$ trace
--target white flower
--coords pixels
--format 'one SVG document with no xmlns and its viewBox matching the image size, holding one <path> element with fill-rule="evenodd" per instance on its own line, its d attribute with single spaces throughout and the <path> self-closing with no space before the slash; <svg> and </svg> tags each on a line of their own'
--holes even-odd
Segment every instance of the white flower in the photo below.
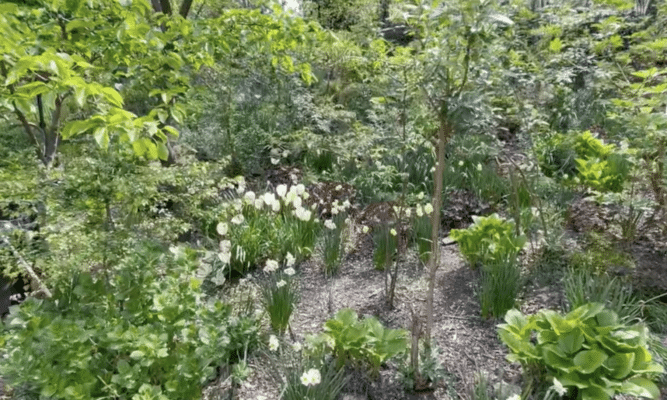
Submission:
<svg viewBox="0 0 667 400">
<path fill-rule="evenodd" d="M 341 186 L 340 184 L 336 186 L 335 189 L 337 191 L 343 190 L 342 189 L 342 184 Z"/>
<path fill-rule="evenodd" d="M 302 344 L 299 342 L 294 342 L 296 343 L 292 344 L 292 349 L 296 352 L 298 352 L 302 350 Z"/>
<path fill-rule="evenodd" d="M 307 192 L 305 192 L 302 194 L 302 198 L 305 200 L 307 200 L 310 196 L 311 195 Z"/>
<path fill-rule="evenodd" d="M 339 210 L 337 206 L 334 206 L 331 210 L 332 215 L 337 215 L 339 212 Z"/>
<path fill-rule="evenodd" d="M 553 389 L 561 397 L 567 393 L 567 388 L 565 388 L 559 380 L 554 377 L 553 382 L 553 386 L 550 388 Z"/>
<path fill-rule="evenodd" d="M 291 267 L 284 269 L 284 273 L 288 276 L 292 276 L 296 273 L 295 272 L 294 268 Z"/>
<path fill-rule="evenodd" d="M 244 216 L 241 214 L 239 214 L 232 218 L 231 222 L 236 225 L 239 225 L 243 223 L 244 221 Z"/>
<path fill-rule="evenodd" d="M 507 398 L 507 400 L 521 400 L 521 396 L 519 394 L 515 394 Z"/>
<path fill-rule="evenodd" d="M 272 206 L 272 210 L 275 212 L 279 212 L 281 207 L 281 206 L 280 202 L 276 200 L 276 201 L 273 202 Z"/>
<path fill-rule="evenodd" d="M 422 206 L 421 205 L 417 205 L 416 209 L 416 213 L 417 217 L 422 217 L 424 215 Z"/>
<path fill-rule="evenodd" d="M 309 221 L 311 218 L 311 211 L 304 208 L 297 208 L 295 212 L 296 217 L 301 220 L 304 221 Z"/>
<path fill-rule="evenodd" d="M 332 230 L 336 229 L 336 224 L 331 220 L 329 219 L 325 221 L 324 224 L 326 228 Z"/>
<path fill-rule="evenodd" d="M 302 198 L 296 195 L 295 196 L 291 201 L 295 209 L 302 207 Z"/>
<path fill-rule="evenodd" d="M 422 192 L 420 192 L 417 197 L 418 197 L 419 200 L 422 200 L 424 197 L 424 193 Z"/>
<path fill-rule="evenodd" d="M 231 251 L 224 251 L 226 252 L 222 252 L 218 253 L 218 256 L 219 260 L 225 264 L 229 264 L 231 261 Z"/>
<path fill-rule="evenodd" d="M 247 191 L 244 196 L 248 203 L 251 204 L 255 202 L 256 196 L 254 192 L 250 191 Z"/>
<path fill-rule="evenodd" d="M 406 208 L 405 210 L 405 214 L 408 219 L 411 215 L 411 210 L 410 208 Z"/>
<path fill-rule="evenodd" d="M 314 386 L 320 383 L 321 381 L 321 375 L 318 369 L 310 369 L 303 374 L 300 379 L 301 379 L 301 383 L 305 386 Z"/>
<path fill-rule="evenodd" d="M 294 256 L 289 252 L 288 252 L 286 256 L 286 266 L 288 267 L 292 267 L 295 263 L 296 260 Z"/>
<path fill-rule="evenodd" d="M 433 207 L 431 203 L 427 203 L 424 207 L 424 210 L 425 214 L 430 215 L 433 211 Z"/>
<path fill-rule="evenodd" d="M 287 191 L 287 189 L 286 185 L 282 184 L 277 186 L 276 191 L 279 197 L 282 198 L 286 195 Z"/>
<path fill-rule="evenodd" d="M 277 337 L 273 335 L 270 335 L 269 342 L 269 347 L 270 351 L 276 351 L 279 347 L 279 342 Z"/>
<path fill-rule="evenodd" d="M 367 226 L 363 226 L 362 231 L 365 234 L 369 232 L 369 227 Z"/>
<path fill-rule="evenodd" d="M 349 200 L 345 200 L 343 204 L 343 207 L 348 208 L 352 205 L 350 203 Z"/>
<path fill-rule="evenodd" d="M 279 266 L 278 262 L 270 259 L 266 261 L 266 264 L 263 270 L 267 273 L 273 272 L 277 270 Z"/>
<path fill-rule="evenodd" d="M 271 164 L 276 165 L 279 163 L 279 159 L 271 158 Z"/>
<path fill-rule="evenodd" d="M 397 234 L 396 230 L 392 228 L 390 231 L 390 233 L 392 236 L 396 236 Z"/>
<path fill-rule="evenodd" d="M 304 194 L 305 190 L 305 186 L 302 184 L 298 184 L 296 187 L 296 193 L 300 195 Z"/>
<path fill-rule="evenodd" d="M 228 231 L 228 225 L 225 223 L 221 222 L 217 224 L 216 229 L 217 233 L 222 236 L 224 236 Z"/>
<path fill-rule="evenodd" d="M 482 167 L 481 163 L 478 163 L 476 169 L 481 172 L 482 171 Z"/>
<path fill-rule="evenodd" d="M 461 166 L 465 165 L 464 164 L 464 161 L 460 160 L 462 161 L 459 161 L 458 165 Z"/>
<path fill-rule="evenodd" d="M 281 288 L 287 284 L 288 283 L 284 280 L 281 280 L 276 283 L 277 288 Z"/>
</svg>

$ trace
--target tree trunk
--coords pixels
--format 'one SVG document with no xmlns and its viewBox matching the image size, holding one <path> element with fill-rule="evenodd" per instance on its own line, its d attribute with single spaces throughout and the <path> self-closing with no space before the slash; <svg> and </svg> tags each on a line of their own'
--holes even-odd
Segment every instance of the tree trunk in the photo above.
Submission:
<svg viewBox="0 0 667 400">
<path fill-rule="evenodd" d="M 187 18 L 187 16 L 189 13 L 193 0 L 183 0 L 183 1 L 180 8 L 179 13 L 183 18 Z"/>
<path fill-rule="evenodd" d="M 162 12 L 162 7 L 160 1 L 161 0 L 151 0 L 151 3 L 153 8 L 156 13 L 161 12 Z"/>
<path fill-rule="evenodd" d="M 172 10 L 170 0 L 159 0 L 161 5 L 161 9 L 163 13 L 167 15 L 171 15 L 172 14 Z"/>
<path fill-rule="evenodd" d="M 440 245 L 439 241 L 440 221 L 440 213 L 442 205 L 442 198 L 445 148 L 452 133 L 452 128 L 448 123 L 445 116 L 441 113 L 438 130 L 437 149 L 437 155 L 434 176 L 434 190 L 432 202 L 433 210 L 431 217 L 432 228 L 431 237 L 431 254 L 429 260 L 429 276 L 428 289 L 425 307 L 427 321 L 426 325 L 425 334 L 426 345 L 430 347 L 431 341 L 431 335 L 433 323 L 433 312 L 434 294 L 436 275 L 437 270 L 440 264 Z"/>
</svg>

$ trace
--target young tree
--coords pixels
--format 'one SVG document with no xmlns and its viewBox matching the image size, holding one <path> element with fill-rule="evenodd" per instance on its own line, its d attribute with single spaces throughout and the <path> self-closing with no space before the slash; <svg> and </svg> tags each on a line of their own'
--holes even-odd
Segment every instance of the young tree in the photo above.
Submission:
<svg viewBox="0 0 667 400">
<path fill-rule="evenodd" d="M 485 93 L 492 84 L 492 66 L 494 59 L 494 44 L 499 26 L 504 27 L 512 25 L 512 20 L 498 13 L 498 6 L 491 0 L 459 0 L 431 2 L 421 1 L 409 7 L 410 15 L 408 21 L 419 33 L 421 38 L 418 43 L 418 54 L 415 58 L 415 69 L 421 72 L 422 79 L 417 86 L 428 104 L 434 122 L 431 139 L 436 149 L 436 161 L 434 173 L 434 190 L 432 198 L 432 249 L 428 265 L 429 281 L 425 310 L 427 320 L 425 326 L 425 340 L 430 343 L 433 320 L 433 299 L 436 273 L 440 263 L 440 246 L 439 235 L 446 147 L 453 135 L 474 131 L 480 128 L 484 121 L 489 121 L 490 112 L 485 103 Z"/>
</svg>

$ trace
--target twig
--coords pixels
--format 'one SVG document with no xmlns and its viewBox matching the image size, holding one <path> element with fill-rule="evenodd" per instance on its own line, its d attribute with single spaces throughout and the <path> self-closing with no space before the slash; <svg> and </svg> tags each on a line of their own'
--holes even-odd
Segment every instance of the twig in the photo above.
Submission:
<svg viewBox="0 0 667 400">
<path fill-rule="evenodd" d="M 18 261 L 21 266 L 26 270 L 32 279 L 36 281 L 40 289 L 37 291 L 42 291 L 48 298 L 52 297 L 52 294 L 48 288 L 44 285 L 42 281 L 31 266 L 29 265 L 18 251 L 3 234 L 0 238 L 1 242 L 8 246 L 14 256 Z"/>
</svg>

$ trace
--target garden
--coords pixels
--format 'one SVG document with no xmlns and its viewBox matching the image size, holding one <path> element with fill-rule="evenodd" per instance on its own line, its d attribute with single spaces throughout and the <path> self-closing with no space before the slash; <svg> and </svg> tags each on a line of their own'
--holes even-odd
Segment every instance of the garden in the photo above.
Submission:
<svg viewBox="0 0 667 400">
<path fill-rule="evenodd" d="M 386 400 L 397 399 L 552 400 L 659 399 L 667 397 L 667 7 L 664 0 L 435 0 L 305 0 L 297 4 L 242 0 L 7 0 L 0 9 L 0 201 L 0 399 L 263 400 Z"/>
</svg>

